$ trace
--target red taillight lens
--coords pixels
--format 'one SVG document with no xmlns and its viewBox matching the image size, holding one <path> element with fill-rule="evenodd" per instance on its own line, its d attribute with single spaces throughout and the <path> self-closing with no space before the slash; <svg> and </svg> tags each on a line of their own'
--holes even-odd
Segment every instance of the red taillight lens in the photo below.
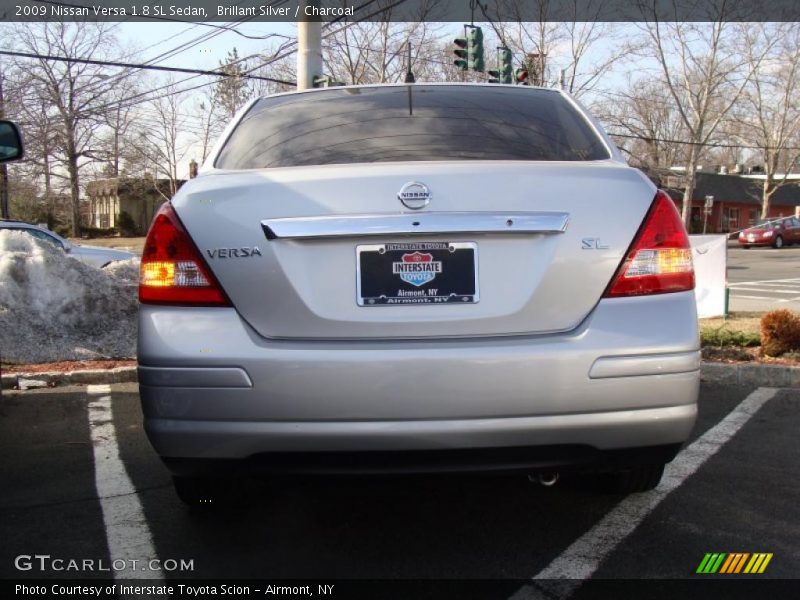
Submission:
<svg viewBox="0 0 800 600">
<path fill-rule="evenodd" d="M 148 233 L 141 261 L 139 291 L 139 299 L 141 303 L 192 305 L 199 306 L 231 306 L 227 298 L 180 221 L 171 204 L 165 203 L 157 213 Z"/>
<path fill-rule="evenodd" d="M 675 205 L 669 196 L 663 191 L 658 191 L 651 207 L 642 225 L 615 276 L 603 297 L 617 297 L 667 293 L 692 290 L 695 284 L 690 245 L 683 223 Z"/>
</svg>

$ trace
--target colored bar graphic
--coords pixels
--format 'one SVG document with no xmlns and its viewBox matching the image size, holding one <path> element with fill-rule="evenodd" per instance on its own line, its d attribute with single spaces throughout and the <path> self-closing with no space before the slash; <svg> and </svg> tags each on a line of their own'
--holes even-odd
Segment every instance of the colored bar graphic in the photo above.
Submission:
<svg viewBox="0 0 800 600">
<path fill-rule="evenodd" d="M 720 570 L 720 573 L 729 573 L 733 565 L 738 561 L 739 555 L 737 554 L 729 554 L 727 559 L 723 564 Z"/>
<path fill-rule="evenodd" d="M 737 573 L 740 571 L 749 555 L 749 553 L 734 553 L 730 554 L 720 570 L 720 573 L 729 574 Z"/>
<path fill-rule="evenodd" d="M 726 553 L 707 553 L 696 572 L 706 574 L 713 574 L 717 572 L 726 556 Z"/>
<path fill-rule="evenodd" d="M 719 556 L 716 561 L 711 568 L 710 573 L 716 573 L 721 565 L 726 556 L 726 553 L 720 553 Z"/>
<path fill-rule="evenodd" d="M 703 559 L 698 567 L 696 571 L 696 573 L 707 573 L 706 569 L 707 565 L 710 561 L 710 559 L 712 555 L 710 553 L 706 553 Z"/>
<path fill-rule="evenodd" d="M 740 560 L 736 566 L 735 571 L 731 571 L 739 574 L 742 569 L 747 559 L 750 555 L 749 553 L 743 553 Z"/>
<path fill-rule="evenodd" d="M 704 574 L 740 574 L 744 568 L 743 573 L 750 574 L 757 574 L 764 573 L 767 566 L 773 557 L 773 553 L 706 553 L 703 559 L 697 569 L 695 573 Z"/>
<path fill-rule="evenodd" d="M 768 553 L 765 558 L 761 565 L 759 570 L 758 573 L 763 573 L 771 560 L 773 556 L 773 553 Z"/>
</svg>

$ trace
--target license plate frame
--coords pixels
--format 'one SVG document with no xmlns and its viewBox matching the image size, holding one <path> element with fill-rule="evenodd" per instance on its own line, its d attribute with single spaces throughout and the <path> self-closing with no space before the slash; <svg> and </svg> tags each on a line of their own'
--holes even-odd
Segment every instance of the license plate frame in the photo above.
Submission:
<svg viewBox="0 0 800 600">
<path fill-rule="evenodd" d="M 479 302 L 478 274 L 478 244 L 474 242 L 389 242 L 356 246 L 356 300 L 359 307 L 390 306 L 471 305 Z"/>
</svg>

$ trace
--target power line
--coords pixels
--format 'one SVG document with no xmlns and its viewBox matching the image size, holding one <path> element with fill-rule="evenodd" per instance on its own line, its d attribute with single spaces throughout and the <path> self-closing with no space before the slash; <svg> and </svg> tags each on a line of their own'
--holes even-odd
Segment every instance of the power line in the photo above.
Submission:
<svg viewBox="0 0 800 600">
<path fill-rule="evenodd" d="M 42 60 L 47 60 L 106 66 L 175 72 L 191 73 L 201 75 L 208 75 L 222 77 L 243 77 L 249 79 L 264 80 L 287 85 L 295 85 L 295 83 L 277 79 L 266 77 L 247 74 L 235 74 L 218 71 L 211 71 L 195 69 L 191 69 L 154 65 L 85 59 L 9 51 L 0 51 L 0 55 L 5 55 Z"/>
<path fill-rule="evenodd" d="M 271 64 L 296 52 L 296 48 L 283 52 L 287 46 L 297 45 L 297 41 L 293 40 L 280 47 L 270 59 L 243 72 L 242 75 L 249 75 L 255 71 Z M 327 33 L 323 36 L 323 39 L 336 34 L 365 20 L 401 4 L 407 0 L 398 0 L 392 4 L 352 22 L 348 23 L 335 31 Z M 99 110 L 135 99 L 165 88 L 176 85 L 194 78 L 190 77 L 176 83 L 125 98 L 97 107 L 91 107 L 91 110 Z M 178 90 L 157 96 L 143 99 L 135 103 L 124 106 L 129 106 L 166 97 L 175 94 L 193 91 L 212 84 L 214 82 L 209 82 Z M 261 78 L 284 85 L 296 86 L 296 82 L 289 82 L 267 78 Z M 237 64 L 255 56 L 251 55 L 229 64 L 230 65 Z M 372 3 L 369 1 L 358 9 Z"/>
<path fill-rule="evenodd" d="M 240 32 L 234 27 L 206 22 L 196 22 L 194 26 L 203 26 L 220 30 L 229 31 L 247 39 L 258 40 L 268 39 L 273 35 L 259 36 L 254 36 Z M 186 24 L 185 20 L 158 15 L 149 15 L 137 14 L 138 18 L 175 23 L 179 23 Z M 32 0 L 39 3 L 74 8 L 89 8 L 85 5 L 58 2 L 51 0 Z M 237 5 L 242 2 L 234 4 Z"/>
<path fill-rule="evenodd" d="M 748 149 L 766 151 L 781 151 L 785 150 L 800 151 L 800 147 L 787 146 L 783 147 L 761 146 L 756 145 L 734 144 L 703 142 L 695 142 L 680 140 L 659 138 L 626 134 L 607 132 L 609 136 L 631 139 L 635 139 L 650 142 L 654 142 L 717 148 L 740 149 Z"/>
</svg>

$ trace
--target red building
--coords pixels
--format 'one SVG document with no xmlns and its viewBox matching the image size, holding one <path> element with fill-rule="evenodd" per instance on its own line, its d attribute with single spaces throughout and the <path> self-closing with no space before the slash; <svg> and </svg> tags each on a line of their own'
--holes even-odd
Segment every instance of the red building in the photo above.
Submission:
<svg viewBox="0 0 800 600">
<path fill-rule="evenodd" d="M 697 173 L 692 202 L 692 212 L 691 233 L 702 232 L 706 197 L 712 195 L 714 199 L 712 211 L 707 217 L 706 229 L 707 233 L 726 233 L 744 229 L 754 224 L 761 214 L 763 179 L 701 172 Z M 772 196 L 769 214 L 769 218 L 800 216 L 800 180 L 795 180 L 780 187 Z M 651 177 L 658 186 L 667 191 L 681 210 L 684 189 L 682 176 L 673 172 L 659 174 Z"/>
</svg>

